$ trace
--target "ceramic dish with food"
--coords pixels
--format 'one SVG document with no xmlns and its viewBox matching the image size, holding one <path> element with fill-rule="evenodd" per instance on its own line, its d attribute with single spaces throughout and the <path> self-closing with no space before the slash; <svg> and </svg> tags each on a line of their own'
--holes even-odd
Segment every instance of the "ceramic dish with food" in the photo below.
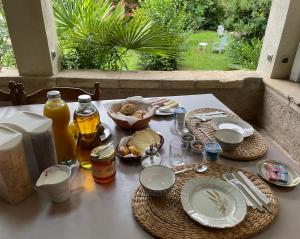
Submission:
<svg viewBox="0 0 300 239">
<path fill-rule="evenodd" d="M 231 150 L 232 150 L 236 147 L 242 142 L 244 138 L 242 134 L 234 130 L 230 129 L 219 129 L 221 130 L 217 130 L 215 134 L 215 137 L 217 141 L 221 146 L 222 150 L 226 151 Z"/>
<path fill-rule="evenodd" d="M 156 197 L 161 197 L 165 195 L 169 192 L 170 192 L 176 181 L 176 177 L 174 172 L 172 169 L 165 166 L 159 165 L 154 165 L 143 169 L 140 174 L 139 179 L 141 185 L 145 192 L 151 196 Z"/>
<path fill-rule="evenodd" d="M 289 165 L 279 161 L 269 160 L 261 160 L 263 161 L 259 161 L 256 165 L 256 168 L 258 175 L 268 182 L 278 186 L 285 187 L 293 187 L 297 186 L 300 182 L 300 177 L 296 170 L 294 169 Z M 287 179 L 285 183 L 283 180 L 270 180 L 268 173 L 267 166 L 269 165 L 275 168 L 276 166 L 283 167 L 285 170 L 287 174 Z"/>
<path fill-rule="evenodd" d="M 183 144 L 189 148 L 190 148 L 192 143 L 195 139 L 195 136 L 189 133 L 185 133 L 181 136 L 181 140 Z"/>
<path fill-rule="evenodd" d="M 159 133 L 152 130 L 148 128 L 148 129 L 141 130 L 136 132 L 131 136 L 125 137 L 121 139 L 119 144 L 116 149 L 116 153 L 117 157 L 125 161 L 136 161 L 141 160 L 141 159 L 145 154 L 146 149 L 150 147 L 150 145 L 152 145 L 158 149 L 159 149 L 163 146 L 164 142 L 164 140 L 163 136 Z"/>
<path fill-rule="evenodd" d="M 243 120 L 238 118 L 228 117 L 216 117 L 211 120 L 211 124 L 214 129 L 216 130 L 225 129 L 229 129 L 234 130 L 238 132 L 244 136 L 242 137 L 248 137 L 254 134 L 254 129 L 250 124 Z"/>
<path fill-rule="evenodd" d="M 194 140 L 191 144 L 191 148 L 193 153 L 198 154 L 202 155 L 200 154 L 202 154 L 204 149 L 204 145 L 201 141 L 197 140 Z"/>
<path fill-rule="evenodd" d="M 124 129 L 133 130 L 138 130 L 146 128 L 151 119 L 155 113 L 156 108 L 154 107 L 150 104 L 142 100 L 125 100 L 125 101 L 117 103 L 111 104 L 107 111 L 107 112 L 110 117 L 118 126 Z"/>
</svg>

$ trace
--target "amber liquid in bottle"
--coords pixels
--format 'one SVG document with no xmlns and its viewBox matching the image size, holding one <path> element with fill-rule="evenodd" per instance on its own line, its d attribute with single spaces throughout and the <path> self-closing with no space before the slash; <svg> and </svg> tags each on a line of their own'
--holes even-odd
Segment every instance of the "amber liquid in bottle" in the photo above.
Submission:
<svg viewBox="0 0 300 239">
<path fill-rule="evenodd" d="M 77 144 L 76 157 L 80 163 L 82 167 L 87 169 L 91 169 L 92 165 L 91 163 L 90 154 L 93 149 L 101 144 L 100 136 L 98 132 L 98 127 L 100 124 L 100 117 L 98 112 L 94 105 L 90 103 L 82 103 L 74 113 L 74 122 L 79 132 L 79 136 Z"/>
<path fill-rule="evenodd" d="M 88 136 L 89 135 L 97 133 L 97 128 L 100 123 L 100 119 L 98 111 L 93 114 L 88 116 L 78 114 L 75 112 L 74 116 L 74 120 L 76 125 L 79 130 L 80 133 Z"/>
</svg>

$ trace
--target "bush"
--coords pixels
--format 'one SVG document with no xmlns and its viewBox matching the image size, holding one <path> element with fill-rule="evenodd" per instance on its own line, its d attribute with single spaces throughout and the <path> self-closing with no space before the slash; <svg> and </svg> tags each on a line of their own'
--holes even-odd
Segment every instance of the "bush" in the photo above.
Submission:
<svg viewBox="0 0 300 239">
<path fill-rule="evenodd" d="M 96 68 L 104 70 L 117 70 L 127 68 L 124 61 L 127 50 L 133 50 L 146 53 L 163 56 L 174 56 L 178 54 L 178 49 L 179 43 L 176 35 L 156 24 L 140 9 L 135 11 L 132 17 L 126 17 L 124 5 L 120 4 L 113 6 L 110 0 L 53 0 L 53 5 L 57 28 L 62 65 L 67 68 L 86 68 L 84 69 Z"/>
<path fill-rule="evenodd" d="M 154 56 L 150 54 L 146 54 L 144 53 L 140 54 L 139 59 L 140 59 L 139 64 L 144 70 L 172 70 L 177 69 L 177 61 L 180 56 L 180 53 L 184 51 L 183 41 L 186 35 L 186 24 L 187 20 L 185 12 L 186 6 L 182 1 L 174 0 L 148 0 L 141 2 L 141 7 L 147 16 L 158 25 L 164 28 L 166 32 L 172 33 L 179 43 L 178 54 L 172 57 Z"/>
<path fill-rule="evenodd" d="M 198 0 L 199 2 L 199 4 L 203 5 L 204 9 L 204 13 L 203 16 L 205 20 L 204 21 L 202 24 L 202 28 L 205 29 L 207 29 L 216 30 L 217 26 L 224 23 L 224 13 L 225 15 L 224 8 L 224 4 L 223 0 Z"/>
<path fill-rule="evenodd" d="M 225 25 L 228 30 L 239 32 L 243 38 L 248 39 L 257 38 L 262 39 L 264 35 L 266 27 L 271 5 L 271 0 L 258 0 L 254 1 L 244 0 L 227 0 L 224 5 L 225 11 Z"/>
<path fill-rule="evenodd" d="M 139 64 L 145 70 L 155 70 L 168 71 L 172 70 L 177 69 L 177 60 L 179 59 L 172 57 L 171 58 L 165 57 L 155 56 L 147 54 L 141 54 L 140 56 L 141 60 Z"/>
<path fill-rule="evenodd" d="M 12 47 L 10 41 L 10 39 L 7 26 L 6 23 L 4 12 L 1 1 L 0 3 L 0 68 L 1 66 L 8 67 L 16 67 L 16 63 Z"/>
<path fill-rule="evenodd" d="M 242 67 L 243 68 L 250 70 L 256 70 L 258 63 L 259 58 L 262 45 L 262 40 L 261 40 L 257 38 L 252 38 L 249 42 L 242 39 L 234 39 L 230 44 L 227 50 L 226 49 L 226 54 L 231 58 L 233 63 Z"/>
</svg>

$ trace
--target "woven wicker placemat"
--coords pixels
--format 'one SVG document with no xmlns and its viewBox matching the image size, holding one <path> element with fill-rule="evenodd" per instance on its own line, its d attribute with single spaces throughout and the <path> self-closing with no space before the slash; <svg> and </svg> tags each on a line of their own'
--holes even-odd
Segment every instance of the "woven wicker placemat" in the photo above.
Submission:
<svg viewBox="0 0 300 239">
<path fill-rule="evenodd" d="M 264 139 L 262 135 L 256 131 L 255 131 L 253 135 L 244 139 L 244 141 L 237 147 L 233 150 L 227 152 L 223 151 L 221 154 L 221 156 L 232 159 L 248 161 L 249 160 L 255 160 L 262 157 L 266 154 L 267 150 L 267 146 Z M 206 113 L 214 111 L 220 111 L 219 109 L 204 108 L 200 109 L 197 109 L 188 113 L 186 117 L 186 125 L 190 132 L 195 135 L 195 137 L 199 140 L 206 142 L 209 140 L 207 134 L 212 140 L 215 140 L 214 136 L 215 132 L 211 125 L 211 121 L 201 122 L 197 119 L 193 119 L 193 115 L 201 113 Z M 232 113 L 226 112 L 229 117 L 239 118 L 238 116 Z M 206 135 L 201 131 L 199 130 L 199 126 L 204 131 L 207 135 Z"/>
<path fill-rule="evenodd" d="M 263 230 L 269 225 L 270 225 L 278 213 L 279 209 L 278 204 L 278 200 L 268 185 L 256 176 L 248 172 L 244 172 L 247 177 L 270 199 L 270 207 L 272 211 L 272 214 L 268 212 L 259 212 L 258 210 L 248 207 L 245 219 L 238 225 L 232 228 L 222 229 L 214 229 L 203 226 L 192 220 L 183 210 L 180 199 L 180 192 L 183 185 L 193 178 L 205 176 L 211 176 L 221 178 L 226 169 L 237 171 L 237 169 L 220 165 L 216 163 L 212 163 L 208 165 L 209 169 L 205 174 L 201 174 L 190 171 L 176 175 L 176 182 L 170 193 L 166 196 L 162 198 L 156 198 L 148 196 L 140 186 L 134 193 L 132 200 L 132 207 L 134 216 L 143 229 L 147 231 L 155 237 L 165 239 L 197 239 L 201 238 L 210 239 L 227 239 L 247 238 L 256 234 Z M 194 167 L 194 165 L 188 165 L 188 167 Z"/>
</svg>

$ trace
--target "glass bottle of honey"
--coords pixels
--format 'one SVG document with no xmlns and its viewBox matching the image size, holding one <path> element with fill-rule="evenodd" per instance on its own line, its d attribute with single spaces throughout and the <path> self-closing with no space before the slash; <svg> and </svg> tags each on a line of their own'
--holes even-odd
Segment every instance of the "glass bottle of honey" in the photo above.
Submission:
<svg viewBox="0 0 300 239">
<path fill-rule="evenodd" d="M 80 164 L 83 168 L 90 169 L 92 165 L 91 164 L 90 156 L 92 149 L 93 149 L 101 144 L 99 126 L 100 128 L 100 118 L 99 113 L 96 107 L 92 104 L 90 95 L 80 95 L 78 98 L 79 105 L 77 107 L 74 113 L 74 122 L 76 126 L 79 133 L 77 144 L 76 156 Z"/>
<path fill-rule="evenodd" d="M 58 91 L 49 91 L 47 94 L 48 101 L 46 103 L 44 107 L 43 114 L 47 117 L 52 119 L 52 127 L 55 145 L 58 162 L 62 163 L 63 162 L 67 163 L 71 160 L 75 159 L 76 153 L 76 142 L 74 139 L 73 135 L 68 126 L 70 119 L 70 112 L 68 106 L 65 101 L 61 99 L 60 92 Z"/>
</svg>

